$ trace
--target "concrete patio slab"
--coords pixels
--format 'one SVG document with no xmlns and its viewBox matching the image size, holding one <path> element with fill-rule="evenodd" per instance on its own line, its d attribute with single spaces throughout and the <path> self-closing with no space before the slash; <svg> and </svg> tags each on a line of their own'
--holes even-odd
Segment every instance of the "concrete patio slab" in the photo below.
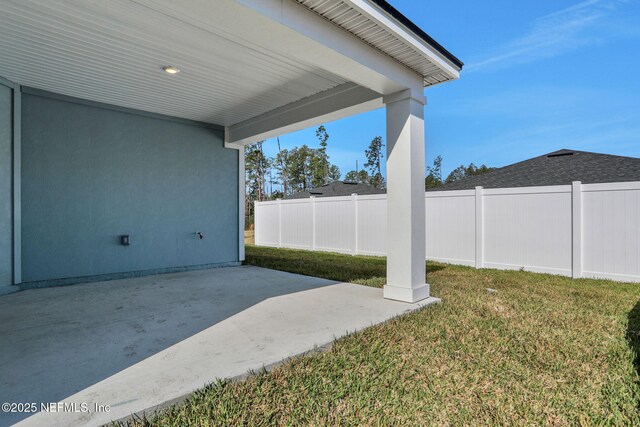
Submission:
<svg viewBox="0 0 640 427">
<path fill-rule="evenodd" d="M 68 406 L 53 406 L 59 412 L 0 413 L 0 425 L 100 425 L 181 397 L 219 378 L 235 377 L 325 344 L 338 337 L 437 301 L 434 297 L 413 305 L 382 299 L 382 290 L 248 266 L 170 274 L 63 287 L 24 291 L 0 297 L 0 373 L 2 402 L 35 403 L 63 403 Z M 96 411 L 96 404 L 108 409 Z"/>
</svg>

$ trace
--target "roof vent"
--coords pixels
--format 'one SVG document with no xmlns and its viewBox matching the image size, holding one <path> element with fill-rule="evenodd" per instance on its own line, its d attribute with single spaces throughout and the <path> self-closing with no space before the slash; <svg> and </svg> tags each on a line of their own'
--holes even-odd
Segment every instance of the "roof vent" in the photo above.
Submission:
<svg viewBox="0 0 640 427">
<path fill-rule="evenodd" d="M 573 152 L 560 152 L 556 153 L 548 154 L 547 157 L 550 158 L 557 157 L 570 156 L 576 154 Z"/>
<path fill-rule="evenodd" d="M 324 192 L 314 191 L 310 191 L 310 194 L 313 195 L 322 195 L 323 193 Z"/>
<path fill-rule="evenodd" d="M 344 184 L 347 185 L 356 185 L 359 183 L 352 181 L 344 181 Z"/>
</svg>

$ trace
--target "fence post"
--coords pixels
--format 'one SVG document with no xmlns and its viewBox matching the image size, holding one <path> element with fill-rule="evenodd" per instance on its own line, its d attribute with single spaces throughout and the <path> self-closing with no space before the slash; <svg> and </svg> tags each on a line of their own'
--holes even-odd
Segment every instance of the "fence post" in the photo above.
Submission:
<svg viewBox="0 0 640 427">
<path fill-rule="evenodd" d="M 484 222 L 483 199 L 483 186 L 476 186 L 475 189 L 475 268 L 479 269 L 483 268 L 484 254 L 483 248 L 484 248 L 483 242 L 484 234 Z"/>
<path fill-rule="evenodd" d="M 310 200 L 312 213 L 312 222 L 311 227 L 312 231 L 311 248 L 314 252 L 316 249 L 316 197 L 314 196 L 310 196 Z"/>
<path fill-rule="evenodd" d="M 282 248 L 282 207 L 281 203 L 282 201 L 281 199 L 277 199 L 278 213 L 278 248 Z"/>
<path fill-rule="evenodd" d="M 357 243 L 358 239 L 358 218 L 357 197 L 357 193 L 352 193 L 351 195 L 351 199 L 353 207 L 354 217 L 354 238 L 352 255 L 356 255 L 357 253 L 358 247 Z"/>
<path fill-rule="evenodd" d="M 574 181 L 572 184 L 572 278 L 578 278 L 582 277 L 582 188 L 581 181 Z"/>
<path fill-rule="evenodd" d="M 259 242 L 258 235 L 259 235 L 258 230 L 258 225 L 256 219 L 258 217 L 257 212 L 257 207 L 259 206 L 256 201 L 254 201 L 253 214 L 254 216 L 253 221 L 254 241 L 254 245 L 259 246 L 260 246 L 258 242 Z M 247 202 L 246 203 L 246 199 L 243 204 L 243 207 L 247 208 L 249 206 L 245 206 Z M 245 226 L 246 228 L 246 223 Z M 244 236 L 244 231 L 243 234 Z"/>
</svg>

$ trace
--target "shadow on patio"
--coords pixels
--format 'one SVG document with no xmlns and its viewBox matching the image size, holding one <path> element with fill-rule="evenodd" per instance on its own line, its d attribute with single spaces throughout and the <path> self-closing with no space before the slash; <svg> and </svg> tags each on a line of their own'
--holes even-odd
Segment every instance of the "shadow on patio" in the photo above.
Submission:
<svg viewBox="0 0 640 427">
<path fill-rule="evenodd" d="M 2 339 L 0 366 L 3 402 L 68 402 L 110 405 L 110 413 L 2 414 L 0 426 L 22 421 L 26 425 L 80 425 L 105 423 L 183 396 L 217 378 L 237 376 L 329 342 L 335 337 L 387 319 L 419 306 L 382 299 L 381 290 L 249 266 L 142 277 L 116 281 L 25 291 L 0 297 L 0 335 Z"/>
<path fill-rule="evenodd" d="M 0 353 L 0 368 L 2 379 L 3 402 L 57 402 L 178 343 L 266 299 L 334 284 L 335 282 L 248 267 L 178 273 L 72 286 L 25 291 L 0 297 L 0 334 L 2 338 L 2 349 Z M 0 425 L 16 422 L 30 414 L 3 414 Z"/>
</svg>

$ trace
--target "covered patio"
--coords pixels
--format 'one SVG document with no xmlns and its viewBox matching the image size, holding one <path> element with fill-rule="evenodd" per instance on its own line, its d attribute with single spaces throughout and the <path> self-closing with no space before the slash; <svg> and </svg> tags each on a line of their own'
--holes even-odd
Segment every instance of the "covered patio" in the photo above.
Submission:
<svg viewBox="0 0 640 427">
<path fill-rule="evenodd" d="M 463 63 L 384 0 L 232 0 L 177 2 L 169 0 L 101 1 L 95 0 L 3 1 L 0 17 L 0 93 L 11 133 L 2 136 L 2 149 L 10 155 L 2 159 L 3 180 L 0 255 L 0 293 L 29 288 L 236 264 L 244 259 L 244 145 L 377 108 L 386 107 L 388 271 L 384 297 L 412 303 L 430 296 L 425 280 L 424 133 L 424 88 L 457 79 Z"/>
<path fill-rule="evenodd" d="M 8 0 L 0 3 L 0 282 L 1 386 L 4 402 L 84 402 L 111 406 L 108 411 L 4 414 L 0 422 L 48 425 L 99 424 L 181 397 L 219 377 L 233 377 L 330 342 L 333 338 L 435 301 L 425 280 L 424 131 L 424 88 L 457 79 L 463 63 L 384 0 L 226 0 L 178 2 L 171 0 Z M 386 108 L 388 205 L 387 280 L 384 291 L 239 265 L 244 261 L 244 145 L 382 107 Z"/>
<path fill-rule="evenodd" d="M 99 425 L 174 401 L 220 378 L 233 378 L 330 343 L 338 337 L 437 301 L 434 297 L 412 305 L 383 299 L 381 289 L 332 281 L 249 266 L 243 266 L 178 273 L 63 287 L 30 290 L 0 297 L 0 362 L 2 402 L 60 402 L 67 405 L 89 404 L 90 412 L 70 411 L 0 414 L 0 425 L 48 426 Z M 109 411 L 96 411 L 94 405 L 109 405 Z"/>
</svg>

